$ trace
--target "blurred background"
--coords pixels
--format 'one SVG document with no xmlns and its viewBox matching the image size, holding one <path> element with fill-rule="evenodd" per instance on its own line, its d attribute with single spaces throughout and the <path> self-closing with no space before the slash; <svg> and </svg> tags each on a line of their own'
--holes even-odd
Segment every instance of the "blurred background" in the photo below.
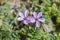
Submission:
<svg viewBox="0 0 60 40">
<path fill-rule="evenodd" d="M 60 40 L 60 0 L 0 0 L 0 40 Z M 31 26 L 30 25 L 28 30 L 28 27 L 26 25 L 19 21 L 17 21 L 18 16 L 19 18 L 18 14 L 19 12 L 23 12 L 24 13 L 26 9 L 28 9 L 31 16 L 34 11 L 38 13 L 38 12 L 42 12 L 43 14 L 42 18 L 43 16 L 46 20 L 45 19 L 45 23 L 41 23 L 41 27 L 39 28 L 38 29 L 35 25 L 34 27 L 34 24 L 30 24 Z"/>
</svg>

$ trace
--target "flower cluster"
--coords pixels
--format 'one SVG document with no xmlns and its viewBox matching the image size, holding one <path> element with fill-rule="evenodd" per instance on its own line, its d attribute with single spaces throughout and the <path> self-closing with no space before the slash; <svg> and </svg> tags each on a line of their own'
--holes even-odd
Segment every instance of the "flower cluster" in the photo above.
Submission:
<svg viewBox="0 0 60 40">
<path fill-rule="evenodd" d="M 23 21 L 24 24 L 28 25 L 28 23 L 36 23 L 36 27 L 40 27 L 40 22 L 45 22 L 45 18 L 42 18 L 42 12 L 39 12 L 38 14 L 35 12 L 34 11 L 32 15 L 34 16 L 28 16 L 29 12 L 27 9 L 24 13 L 19 12 L 21 13 L 19 13 L 20 18 L 19 16 L 18 21 Z"/>
</svg>

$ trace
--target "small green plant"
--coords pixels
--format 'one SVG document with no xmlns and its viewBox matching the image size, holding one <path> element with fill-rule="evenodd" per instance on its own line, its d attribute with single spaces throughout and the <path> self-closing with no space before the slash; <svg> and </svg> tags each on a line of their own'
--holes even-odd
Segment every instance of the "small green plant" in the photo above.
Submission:
<svg viewBox="0 0 60 40">
<path fill-rule="evenodd" d="M 58 0 L 31 0 L 23 1 L 25 0 L 20 0 L 20 6 L 18 9 L 16 5 L 15 4 L 14 8 L 11 8 L 11 3 L 9 2 L 5 3 L 5 4 L 0 6 L 0 40 L 60 40 L 60 30 L 59 32 L 60 28 L 59 29 L 60 25 L 60 11 L 59 13 L 60 9 L 60 1 Z"/>
</svg>

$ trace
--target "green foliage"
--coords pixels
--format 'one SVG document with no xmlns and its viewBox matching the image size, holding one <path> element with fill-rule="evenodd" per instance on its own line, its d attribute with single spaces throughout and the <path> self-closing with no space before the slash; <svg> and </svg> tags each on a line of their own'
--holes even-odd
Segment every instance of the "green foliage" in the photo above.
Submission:
<svg viewBox="0 0 60 40">
<path fill-rule="evenodd" d="M 60 31 L 58 32 L 53 31 L 53 33 L 49 33 L 45 32 L 43 28 L 42 27 L 43 23 L 40 28 L 36 28 L 33 23 L 32 25 L 31 23 L 31 26 L 27 26 L 22 23 L 23 22 L 19 22 L 17 21 L 18 15 L 18 13 L 14 12 L 15 13 L 11 13 L 11 5 L 8 1 L 5 5 L 1 6 L 0 7 L 0 21 L 2 25 L 1 27 L 0 25 L 0 40 L 25 40 L 27 37 L 27 40 L 60 40 Z M 59 24 L 60 26 L 60 0 L 54 0 L 56 1 L 52 0 L 54 1 L 48 0 L 42 0 L 42 3 L 41 4 L 37 3 L 40 1 L 38 0 L 29 0 L 30 5 L 31 3 L 31 7 L 29 9 L 30 12 L 34 11 L 38 12 L 37 13 L 41 11 L 43 14 L 42 18 L 43 17 L 46 19 L 45 24 L 47 24 L 49 26 L 48 24 L 50 23 L 50 19 L 54 24 L 55 17 L 54 19 L 53 22 L 51 18 L 54 16 L 56 16 L 57 20 L 56 18 L 56 24 Z M 20 11 L 23 12 L 26 10 L 26 5 L 28 2 L 24 3 L 26 2 L 22 2 L 21 6 Z M 53 27 L 55 27 L 56 29 L 55 24 Z M 29 6 L 29 5 L 28 4 L 28 6 Z M 29 29 L 28 30 L 28 28 L 29 28 Z M 53 29 L 54 29 L 55 28 L 53 28 Z M 56 30 L 56 31 L 57 31 L 58 30 Z M 27 33 L 27 31 L 28 31 L 28 32 Z"/>
</svg>

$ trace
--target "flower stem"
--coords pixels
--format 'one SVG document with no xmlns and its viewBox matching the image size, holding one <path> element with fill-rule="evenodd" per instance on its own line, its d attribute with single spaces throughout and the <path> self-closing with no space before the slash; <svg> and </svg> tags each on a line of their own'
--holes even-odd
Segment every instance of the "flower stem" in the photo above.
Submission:
<svg viewBox="0 0 60 40">
<path fill-rule="evenodd" d="M 27 26 L 26 37 L 26 39 L 24 40 L 27 40 L 27 38 L 29 31 L 29 26 Z"/>
</svg>

